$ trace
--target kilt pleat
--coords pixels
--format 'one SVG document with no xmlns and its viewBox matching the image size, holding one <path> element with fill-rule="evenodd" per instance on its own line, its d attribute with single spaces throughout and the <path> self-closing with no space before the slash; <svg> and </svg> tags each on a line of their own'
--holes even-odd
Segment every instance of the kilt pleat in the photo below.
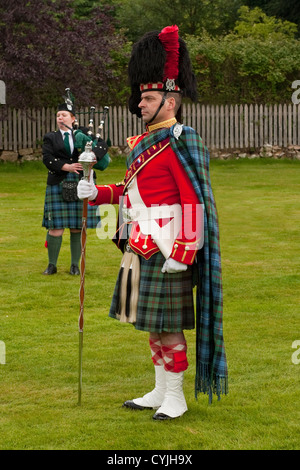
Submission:
<svg viewBox="0 0 300 470">
<path fill-rule="evenodd" d="M 82 219 L 83 201 L 81 200 L 69 202 L 64 201 L 62 197 L 62 183 L 55 185 L 47 185 L 45 199 L 42 226 L 49 230 L 56 229 L 69 228 L 81 230 L 82 225 Z M 87 228 L 96 228 L 98 223 L 100 222 L 100 216 L 97 215 L 97 211 L 98 207 L 88 205 Z M 66 179 L 69 181 L 79 181 L 79 176 L 74 173 L 68 173 Z"/>
<path fill-rule="evenodd" d="M 189 265 L 188 270 L 174 274 L 162 273 L 161 270 L 165 259 L 161 253 L 157 253 L 147 260 L 140 256 L 140 281 L 136 323 L 134 325 L 136 329 L 151 332 L 179 332 L 185 329 L 193 329 L 195 324 L 193 293 L 192 269 Z M 118 319 L 119 294 L 119 279 L 117 279 L 110 308 L 109 316 Z"/>
</svg>

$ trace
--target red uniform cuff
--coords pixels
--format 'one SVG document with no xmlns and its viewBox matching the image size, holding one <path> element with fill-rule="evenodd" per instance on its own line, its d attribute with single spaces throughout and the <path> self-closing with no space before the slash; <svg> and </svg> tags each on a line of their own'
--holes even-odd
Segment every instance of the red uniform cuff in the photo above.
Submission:
<svg viewBox="0 0 300 470">
<path fill-rule="evenodd" d="M 177 240 L 175 240 L 172 252 L 170 256 L 172 258 L 179 262 L 189 265 L 193 264 L 197 252 L 199 248 L 199 240 L 198 240 L 194 242 L 185 242 Z"/>
</svg>

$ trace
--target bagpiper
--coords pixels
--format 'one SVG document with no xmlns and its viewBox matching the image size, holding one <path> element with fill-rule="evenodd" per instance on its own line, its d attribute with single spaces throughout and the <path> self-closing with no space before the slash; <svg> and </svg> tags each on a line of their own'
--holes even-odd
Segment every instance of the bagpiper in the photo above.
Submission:
<svg viewBox="0 0 300 470">
<path fill-rule="evenodd" d="M 77 197 L 77 184 L 82 175 L 82 167 L 78 160 L 81 150 L 84 150 L 85 143 L 93 139 L 85 133 L 85 128 L 75 128 L 76 114 L 74 100 L 68 92 L 64 102 L 58 105 L 56 117 L 57 130 L 44 134 L 42 147 L 43 161 L 48 170 L 42 226 L 46 228 L 47 232 L 45 245 L 48 251 L 48 265 L 43 274 L 52 275 L 57 273 L 57 264 L 61 248 L 64 231 L 67 227 L 70 232 L 70 244 L 71 260 L 69 274 L 74 275 L 80 275 L 79 263 L 81 252 L 82 201 Z M 99 149 L 95 141 L 94 151 L 97 155 L 97 169 L 106 170 L 110 160 L 107 151 L 107 147 Z M 87 228 L 96 228 L 100 221 L 96 208 L 89 207 L 89 212 Z M 96 173 L 92 172 L 95 179 Z"/>
</svg>

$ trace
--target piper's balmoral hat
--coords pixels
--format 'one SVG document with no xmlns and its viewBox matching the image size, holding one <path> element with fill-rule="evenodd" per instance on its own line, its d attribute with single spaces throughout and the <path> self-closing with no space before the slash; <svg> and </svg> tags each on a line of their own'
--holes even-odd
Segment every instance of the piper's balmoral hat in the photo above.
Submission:
<svg viewBox="0 0 300 470">
<path fill-rule="evenodd" d="M 58 106 L 58 111 L 68 111 L 75 116 L 75 109 L 73 105 L 68 105 L 67 103 L 63 103 Z"/>
<path fill-rule="evenodd" d="M 128 68 L 128 72 L 131 89 L 131 95 L 129 99 L 129 108 L 131 113 L 141 117 L 141 111 L 138 105 L 141 100 L 141 92 L 148 90 L 155 90 L 165 92 L 170 92 L 181 93 L 183 97 L 188 97 L 193 101 L 197 101 L 197 93 L 196 80 L 191 65 L 189 54 L 185 42 L 178 36 L 178 26 L 166 26 L 162 31 L 154 31 L 147 33 L 133 46 L 132 53 Z"/>
<path fill-rule="evenodd" d="M 67 111 L 74 115 L 75 117 L 75 110 L 74 99 L 72 96 L 69 88 L 66 88 L 67 96 L 63 96 L 64 100 L 65 100 L 63 104 L 58 105 L 58 111 Z"/>
</svg>

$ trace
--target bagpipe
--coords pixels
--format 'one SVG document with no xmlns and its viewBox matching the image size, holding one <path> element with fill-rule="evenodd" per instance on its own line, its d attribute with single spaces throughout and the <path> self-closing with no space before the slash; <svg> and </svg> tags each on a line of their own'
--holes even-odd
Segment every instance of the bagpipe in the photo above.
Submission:
<svg viewBox="0 0 300 470">
<path fill-rule="evenodd" d="M 74 124 L 72 129 L 67 126 L 74 134 L 74 147 L 78 149 L 79 152 L 84 152 L 88 142 L 98 162 L 93 165 L 93 169 L 104 170 L 108 164 L 102 160 L 108 152 L 108 143 L 103 138 L 103 133 L 105 121 L 109 110 L 109 106 L 104 106 L 100 123 L 98 127 L 98 131 L 95 135 L 93 132 L 94 128 L 94 123 L 95 107 L 91 105 L 90 110 L 89 123 L 88 128 L 79 125 L 76 116 L 75 119 Z M 69 104 L 73 109 L 74 103 L 74 99 L 71 94 L 70 87 L 65 89 L 66 94 L 65 99 L 66 104 Z"/>
</svg>

